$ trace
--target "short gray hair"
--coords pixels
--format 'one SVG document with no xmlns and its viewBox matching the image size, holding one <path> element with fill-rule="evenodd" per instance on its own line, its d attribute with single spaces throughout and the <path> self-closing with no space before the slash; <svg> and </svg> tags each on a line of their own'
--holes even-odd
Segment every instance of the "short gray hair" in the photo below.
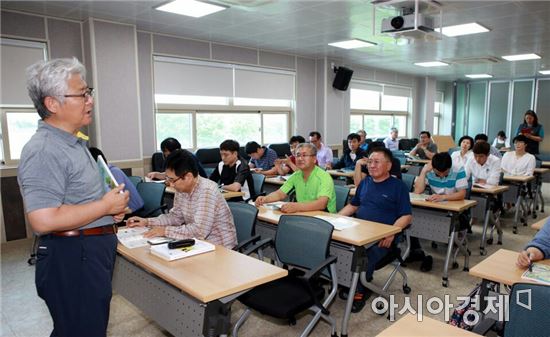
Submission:
<svg viewBox="0 0 550 337">
<path fill-rule="evenodd" d="M 44 98 L 48 96 L 55 97 L 62 105 L 64 102 L 64 95 L 67 93 L 68 81 L 71 75 L 78 74 L 84 81 L 86 74 L 85 68 L 74 56 L 72 59 L 68 58 L 62 59 L 55 59 L 48 61 L 40 61 L 27 68 L 27 87 L 28 93 L 38 113 L 42 119 L 48 118 L 51 114 L 44 105 Z"/>
<path fill-rule="evenodd" d="M 396 127 L 392 127 L 391 129 L 390 127 L 390 132 L 398 132 L 398 129 Z"/>
<path fill-rule="evenodd" d="M 310 150 L 310 154 L 316 156 L 317 154 L 317 150 L 316 146 L 310 143 L 300 143 L 296 148 L 295 152 L 296 151 L 298 151 L 302 148 L 306 148 Z"/>
</svg>

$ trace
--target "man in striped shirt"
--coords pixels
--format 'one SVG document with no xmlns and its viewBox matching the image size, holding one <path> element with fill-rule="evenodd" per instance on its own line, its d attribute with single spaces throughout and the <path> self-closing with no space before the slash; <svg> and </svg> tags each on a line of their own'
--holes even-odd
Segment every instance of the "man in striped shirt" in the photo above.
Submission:
<svg viewBox="0 0 550 337">
<path fill-rule="evenodd" d="M 164 236 L 177 239 L 197 238 L 218 245 L 222 245 L 230 249 L 237 245 L 236 231 L 231 212 L 216 183 L 208 179 L 199 176 L 197 166 L 190 153 L 184 150 L 175 150 L 166 160 L 166 182 L 176 190 L 173 207 L 168 214 L 163 214 L 155 218 L 147 218 L 131 217 L 127 222 L 130 227 L 141 226 L 151 226 L 151 230 L 143 235 L 147 237 Z"/>
<path fill-rule="evenodd" d="M 442 152 L 434 155 L 430 163 L 426 164 L 417 178 L 415 182 L 415 193 L 419 194 L 424 192 L 426 185 L 430 186 L 432 193 L 427 199 L 429 201 L 449 201 L 462 200 L 465 198 L 468 185 L 466 174 L 463 167 L 457 170 L 452 168 L 452 160 L 450 155 L 446 152 Z"/>
</svg>

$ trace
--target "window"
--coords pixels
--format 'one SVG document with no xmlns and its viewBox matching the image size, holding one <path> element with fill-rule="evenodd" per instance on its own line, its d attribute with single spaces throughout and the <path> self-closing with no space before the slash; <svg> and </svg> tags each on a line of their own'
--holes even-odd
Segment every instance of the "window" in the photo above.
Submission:
<svg viewBox="0 0 550 337">
<path fill-rule="evenodd" d="M 437 91 L 434 103 L 434 111 L 433 130 L 433 134 L 438 136 L 439 132 L 439 127 L 440 117 L 442 116 L 443 112 L 443 108 L 444 96 L 443 98 L 444 93 L 440 91 Z"/>
<path fill-rule="evenodd" d="M 39 117 L 36 111 L 28 109 L 18 108 L 12 109 L 2 109 L 2 114 L 4 117 L 2 124 L 3 130 L 2 130 L 5 159 L 8 164 L 13 164 L 20 159 L 22 149 L 36 131 Z"/>
<path fill-rule="evenodd" d="M 224 139 L 235 139 L 243 146 L 249 141 L 256 141 L 262 144 L 288 142 L 291 112 L 294 106 L 295 76 L 294 72 L 246 66 L 154 56 L 156 119 L 156 139 L 158 148 L 161 141 L 167 137 L 176 137 L 185 148 L 217 147 Z M 193 81 L 182 81 L 182 79 L 193 78 Z"/>
<path fill-rule="evenodd" d="M 160 148 L 160 143 L 165 139 L 169 137 L 173 137 L 177 138 L 183 148 L 193 148 L 192 121 L 192 113 L 180 112 L 182 113 L 156 113 L 156 120 L 157 132 L 156 134 L 157 148 Z"/>
<path fill-rule="evenodd" d="M 360 129 L 365 129 L 369 138 L 382 138 L 387 136 L 391 127 L 397 127 L 402 137 L 406 136 L 408 116 L 412 102 L 410 88 L 364 82 L 354 81 L 350 93 L 350 105 L 351 109 L 350 124 L 350 132 L 355 132 Z"/>
<path fill-rule="evenodd" d="M 8 164 L 16 164 L 20 158 L 22 148 L 36 131 L 39 117 L 33 106 L 32 102 L 27 94 L 26 83 L 26 68 L 38 61 L 47 59 L 47 49 L 45 43 L 2 38 L 0 40 L 1 78 L 0 76 L 2 92 L 0 104 L 1 110 L 0 116 L 2 132 L 1 151 L 2 159 Z"/>
<path fill-rule="evenodd" d="M 166 112 L 162 111 L 156 113 L 156 123 L 157 131 L 156 140 L 158 149 L 162 140 L 168 137 L 174 137 L 179 140 L 183 148 L 195 148 L 218 147 L 221 142 L 227 139 L 235 139 L 243 146 L 249 141 L 256 141 L 263 144 L 288 142 L 289 133 L 289 112 L 251 111 L 238 112 L 182 111 L 174 111 Z"/>
</svg>

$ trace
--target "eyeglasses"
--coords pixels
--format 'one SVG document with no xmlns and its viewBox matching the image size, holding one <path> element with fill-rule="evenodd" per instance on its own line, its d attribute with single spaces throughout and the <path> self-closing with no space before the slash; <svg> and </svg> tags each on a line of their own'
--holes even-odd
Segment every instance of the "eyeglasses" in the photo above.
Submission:
<svg viewBox="0 0 550 337">
<path fill-rule="evenodd" d="M 174 184 L 179 180 L 183 178 L 182 177 L 172 178 L 167 176 L 165 180 L 165 184 L 167 185 Z"/>
<path fill-rule="evenodd" d="M 367 165 L 372 166 L 377 166 L 382 164 L 383 163 L 384 163 L 388 161 L 372 160 L 369 159 L 367 162 Z"/>
<path fill-rule="evenodd" d="M 94 96 L 94 88 L 87 88 L 85 92 L 81 94 L 71 94 L 63 95 L 63 97 L 80 97 L 86 99 L 93 98 Z"/>
<path fill-rule="evenodd" d="M 297 158 L 308 157 L 308 156 L 311 157 L 316 156 L 316 155 L 301 153 L 296 153 L 295 157 Z"/>
</svg>

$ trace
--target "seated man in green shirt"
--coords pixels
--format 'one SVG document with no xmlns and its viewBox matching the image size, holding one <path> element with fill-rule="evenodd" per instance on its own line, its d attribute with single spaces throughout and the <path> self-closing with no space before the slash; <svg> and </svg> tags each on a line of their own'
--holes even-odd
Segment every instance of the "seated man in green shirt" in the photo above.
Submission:
<svg viewBox="0 0 550 337">
<path fill-rule="evenodd" d="M 336 213 L 336 199 L 333 180 L 331 176 L 325 171 L 316 165 L 316 160 L 317 149 L 314 145 L 307 143 L 298 144 L 295 155 L 298 169 L 285 183 L 280 189 L 266 196 L 261 196 L 256 199 L 256 206 L 260 206 L 266 203 L 274 202 L 284 200 L 291 190 L 295 190 L 297 202 L 293 202 L 285 203 L 281 208 L 282 213 L 289 213 L 309 211 L 327 211 L 331 213 Z"/>
</svg>

